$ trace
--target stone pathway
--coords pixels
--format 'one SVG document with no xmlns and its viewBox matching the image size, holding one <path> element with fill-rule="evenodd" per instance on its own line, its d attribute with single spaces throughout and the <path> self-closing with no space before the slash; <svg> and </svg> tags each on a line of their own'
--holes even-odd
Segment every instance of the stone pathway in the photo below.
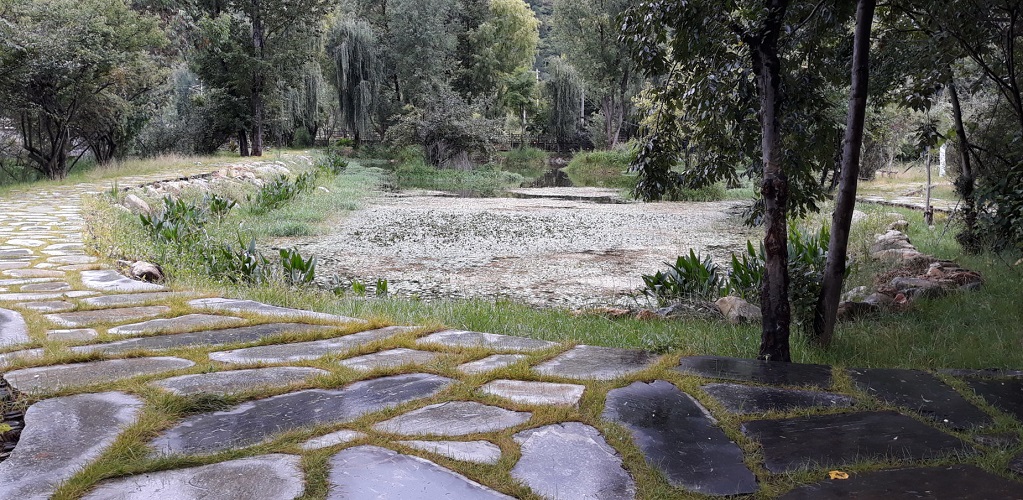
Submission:
<svg viewBox="0 0 1023 500">
<path fill-rule="evenodd" d="M 361 319 L 174 290 L 125 278 L 85 251 L 80 195 L 105 190 L 102 186 L 79 185 L 9 195 L 0 205 L 0 396 L 13 431 L 0 434 L 0 444 L 18 439 L 11 455 L 0 463 L 0 500 L 60 498 L 114 499 L 195 498 L 278 500 L 297 498 L 507 498 L 590 499 L 679 498 L 747 495 L 790 498 L 1022 498 L 1023 448 L 1023 371 L 957 371 L 934 373 L 912 370 L 854 369 L 702 356 L 657 355 L 639 350 L 569 345 L 504 335 L 499 332 L 431 331 L 413 326 L 381 327 Z M 140 185 L 160 177 L 121 179 L 120 185 Z M 831 470 L 848 472 L 849 479 L 828 479 Z"/>
</svg>

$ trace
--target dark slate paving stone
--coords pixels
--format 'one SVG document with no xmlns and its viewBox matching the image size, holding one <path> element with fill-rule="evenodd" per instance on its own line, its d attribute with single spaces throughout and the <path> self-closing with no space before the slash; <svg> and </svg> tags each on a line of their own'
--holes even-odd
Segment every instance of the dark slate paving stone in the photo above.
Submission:
<svg viewBox="0 0 1023 500">
<path fill-rule="evenodd" d="M 889 404 L 904 407 L 916 412 L 927 418 L 960 430 L 993 424 L 993 418 L 973 405 L 952 388 L 931 374 L 919 370 L 899 369 L 850 369 L 849 373 L 858 388 Z"/>
<path fill-rule="evenodd" d="M 1010 461 L 1008 465 L 1008 470 L 1014 473 L 1019 475 L 1023 475 L 1023 452 L 1013 457 Z"/>
<path fill-rule="evenodd" d="M 267 337 L 284 333 L 304 333 L 329 330 L 334 327 L 293 323 L 272 323 L 244 327 L 140 338 L 83 346 L 72 348 L 74 352 L 99 352 L 107 354 L 117 354 L 139 349 L 152 350 L 163 350 L 181 347 L 187 347 L 203 345 L 223 345 L 257 341 Z"/>
<path fill-rule="evenodd" d="M 1023 421 L 1023 379 L 983 379 L 965 378 L 966 382 L 977 394 L 994 407 Z"/>
<path fill-rule="evenodd" d="M 388 449 L 367 445 L 346 449 L 333 456 L 329 463 L 330 470 L 327 500 L 435 499 L 460 500 L 483 500 L 512 498 L 472 481 L 461 475 L 423 458 L 400 454 Z"/>
<path fill-rule="evenodd" d="M 819 500 L 852 498 L 898 500 L 939 499 L 944 500 L 975 500 L 979 499 L 1002 500 L 1023 500 L 1023 484 L 992 474 L 974 466 L 958 465 L 945 467 L 911 468 L 870 472 L 862 474 L 852 474 L 849 480 L 831 480 L 799 487 L 780 497 L 780 500 Z"/>
<path fill-rule="evenodd" d="M 556 343 L 534 339 L 497 334 L 457 330 L 444 330 L 416 340 L 416 344 L 421 346 L 428 345 L 442 345 L 452 347 L 485 347 L 497 350 L 520 351 L 525 352 L 541 350 L 556 346 Z"/>
<path fill-rule="evenodd" d="M 764 361 L 753 359 L 734 358 L 714 356 L 682 357 L 676 370 L 682 373 L 709 378 L 743 381 L 774 385 L 815 386 L 825 388 L 830 387 L 832 379 L 830 367 L 825 365 L 790 363 Z"/>
<path fill-rule="evenodd" d="M 965 442 L 907 416 L 892 412 L 862 412 L 849 414 L 814 416 L 775 420 L 759 420 L 745 423 L 742 428 L 744 434 L 762 443 L 765 457 L 765 468 L 774 473 L 811 468 L 837 466 L 864 460 L 922 460 L 939 457 L 954 453 L 972 453 L 977 451 Z"/>
<path fill-rule="evenodd" d="M 1011 378 L 1023 378 L 1023 370 L 1017 370 L 993 368 L 985 369 L 946 369 L 938 370 L 940 373 L 960 377 L 976 377 L 981 378 L 988 377 Z"/>
<path fill-rule="evenodd" d="M 717 496 L 747 494 L 758 490 L 756 478 L 743 462 L 743 452 L 715 423 L 704 408 L 690 396 L 667 381 L 659 380 L 650 383 L 636 382 L 626 387 L 609 391 L 602 419 L 620 423 L 630 430 L 634 441 L 644 455 L 647 462 L 665 474 L 671 484 L 704 494 Z"/>
<path fill-rule="evenodd" d="M 749 386 L 738 384 L 722 383 L 706 384 L 700 388 L 724 406 L 728 412 L 739 414 L 763 413 L 770 411 L 789 411 L 797 409 L 820 407 L 848 407 L 854 404 L 853 398 L 839 394 L 825 392 Z"/>
<path fill-rule="evenodd" d="M 286 431 L 315 425 L 348 422 L 369 413 L 393 407 L 407 402 L 432 396 L 454 381 L 435 375 L 418 373 L 386 377 L 357 382 L 341 390 L 305 390 L 244 403 L 228 410 L 195 415 L 166 431 L 149 444 L 162 454 L 190 454 L 211 453 L 256 444 Z"/>
<path fill-rule="evenodd" d="M 621 349 L 615 348 L 580 345 L 536 366 L 534 370 L 541 374 L 576 379 L 610 380 L 615 378 L 632 374 L 644 370 L 657 359 L 656 355 L 643 350 Z"/>
</svg>

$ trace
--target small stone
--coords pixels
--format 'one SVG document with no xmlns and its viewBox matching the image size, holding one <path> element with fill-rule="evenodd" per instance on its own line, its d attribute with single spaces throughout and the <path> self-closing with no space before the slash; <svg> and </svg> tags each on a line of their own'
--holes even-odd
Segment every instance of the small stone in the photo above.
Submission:
<svg viewBox="0 0 1023 500">
<path fill-rule="evenodd" d="M 174 394 L 185 396 L 197 394 L 208 394 L 225 395 L 268 388 L 279 388 L 304 382 L 315 376 L 328 375 L 327 371 L 313 368 L 301 367 L 270 367 L 268 368 L 250 369 L 185 375 L 152 382 L 151 385 L 165 389 Z"/>
<path fill-rule="evenodd" d="M 241 318 L 236 317 L 199 314 L 190 314 L 171 318 L 150 320 L 144 322 L 119 326 L 110 328 L 107 332 L 113 335 L 132 335 L 162 333 L 178 333 L 193 330 L 219 328 L 233 326 L 246 322 Z"/>
<path fill-rule="evenodd" d="M 140 307 L 100 310 L 96 310 L 49 314 L 43 316 L 59 326 L 74 328 L 104 323 L 118 323 L 158 316 L 170 312 L 172 308 L 165 306 L 146 306 Z"/>
<path fill-rule="evenodd" d="M 64 312 L 71 311 L 76 308 L 75 304 L 65 301 L 45 301 L 43 302 L 26 302 L 14 304 L 16 305 L 14 306 L 34 311 L 45 313 Z"/>
<path fill-rule="evenodd" d="M 112 270 L 96 270 L 92 271 L 82 271 L 81 276 L 82 284 L 86 287 L 95 290 L 107 292 L 154 292 L 165 291 L 166 287 L 160 285 L 133 280 L 118 273 Z"/>
<path fill-rule="evenodd" d="M 656 355 L 645 351 L 580 345 L 554 358 L 535 367 L 536 372 L 545 375 L 577 379 L 609 380 L 639 372 L 649 367 L 656 359 Z"/>
<path fill-rule="evenodd" d="M 307 440 L 300 445 L 300 448 L 307 451 L 321 449 L 362 439 L 368 438 L 367 434 L 357 431 L 345 429 Z"/>
<path fill-rule="evenodd" d="M 498 354 L 470 362 L 468 362 L 458 366 L 458 370 L 466 374 L 478 374 L 493 371 L 513 364 L 527 358 L 527 355 L 517 354 Z"/>
<path fill-rule="evenodd" d="M 290 500 L 300 497 L 304 491 L 304 478 L 301 466 L 301 457 L 281 454 L 270 454 L 228 461 L 197 467 L 148 473 L 103 481 L 91 492 L 84 496 L 82 500 L 149 500 L 156 499 L 177 500 L 210 498 L 213 491 L 215 498 L 257 500 Z"/>
<path fill-rule="evenodd" d="M 233 313 L 249 313 L 282 318 L 297 319 L 315 319 L 343 323 L 365 323 L 365 320 L 336 315 L 304 310 L 274 306 L 249 300 L 245 300 L 218 298 L 206 298 L 189 301 L 188 305 L 197 309 L 205 309 L 217 311 L 225 311 Z"/>
<path fill-rule="evenodd" d="M 95 329 L 66 329 L 62 330 L 50 330 L 46 332 L 47 340 L 68 342 L 79 341 L 87 341 L 95 338 L 99 335 Z"/>
<path fill-rule="evenodd" d="M 151 214 L 151 208 L 149 204 L 135 194 L 127 194 L 122 201 L 123 206 L 136 213 L 147 214 Z"/>
<path fill-rule="evenodd" d="M 888 231 L 892 231 L 905 232 L 909 226 L 909 222 L 905 220 L 900 219 L 893 222 L 888 225 L 887 228 Z"/>
<path fill-rule="evenodd" d="M 738 297 L 732 296 L 726 296 L 718 299 L 715 304 L 725 318 L 728 323 L 735 324 L 756 323 L 761 321 L 761 312 L 759 308 Z"/>
<path fill-rule="evenodd" d="M 376 424 L 373 428 L 379 432 L 406 435 L 456 436 L 504 430 L 527 422 L 531 416 L 531 412 L 518 412 L 470 401 L 452 401 L 424 407 Z"/>
<path fill-rule="evenodd" d="M 490 442 L 481 440 L 464 442 L 460 441 L 429 441 L 410 440 L 406 441 L 398 441 L 399 444 L 420 450 L 438 454 L 456 460 L 494 465 L 498 463 L 501 457 L 501 449 L 497 446 Z"/>
<path fill-rule="evenodd" d="M 578 422 L 567 422 L 528 430 L 515 434 L 513 439 L 521 445 L 521 457 L 511 472 L 512 477 L 527 485 L 537 494 L 547 499 L 578 499 L 615 500 L 635 498 L 636 492 L 635 482 L 622 466 L 622 461 L 615 449 L 608 445 L 597 429 Z"/>
<path fill-rule="evenodd" d="M 0 309 L 0 347 L 7 347 L 26 343 L 31 341 L 26 323 L 22 316 L 17 312 L 5 309 Z"/>
<path fill-rule="evenodd" d="M 345 359 L 340 362 L 342 366 L 361 371 L 369 371 L 382 368 L 393 368 L 405 365 L 419 364 L 424 365 L 432 362 L 443 355 L 441 353 L 402 348 L 398 348 Z"/>
<path fill-rule="evenodd" d="M 81 387 L 145 375 L 150 375 L 192 367 L 194 363 L 188 360 L 170 357 L 151 357 L 147 358 L 131 358 L 29 368 L 8 372 L 2 377 L 14 388 L 23 392 L 37 394 L 69 388 Z"/>
<path fill-rule="evenodd" d="M 540 405 L 577 405 L 581 398 L 585 389 L 584 385 L 541 382 L 534 382 L 514 380 L 494 380 L 480 387 L 481 392 L 504 398 L 521 404 Z"/>
<path fill-rule="evenodd" d="M 520 351 L 536 351 L 558 346 L 556 343 L 534 339 L 489 333 L 455 330 L 444 330 L 416 340 L 416 345 L 425 345 L 436 344 L 452 347 L 484 347 L 497 350 Z"/>
<path fill-rule="evenodd" d="M 368 343 L 392 337 L 412 330 L 415 328 L 395 326 L 365 331 L 336 338 L 305 342 L 261 346 L 210 353 L 209 358 L 215 361 L 238 364 L 262 362 L 269 363 L 282 363 L 316 359 L 331 354 L 342 353 Z"/>
<path fill-rule="evenodd" d="M 134 279 L 150 283 L 159 283 L 164 281 L 164 275 L 162 269 L 158 266 L 149 262 L 137 261 L 130 265 L 129 270 L 131 277 Z"/>
</svg>

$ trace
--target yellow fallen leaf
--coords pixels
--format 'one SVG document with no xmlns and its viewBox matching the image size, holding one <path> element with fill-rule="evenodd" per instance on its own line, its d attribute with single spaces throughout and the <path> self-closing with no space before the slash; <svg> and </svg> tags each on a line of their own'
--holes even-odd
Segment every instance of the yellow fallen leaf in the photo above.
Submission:
<svg viewBox="0 0 1023 500">
<path fill-rule="evenodd" d="M 828 473 L 830 479 L 835 480 L 844 480 L 849 479 L 849 474 L 842 471 L 835 470 Z"/>
</svg>

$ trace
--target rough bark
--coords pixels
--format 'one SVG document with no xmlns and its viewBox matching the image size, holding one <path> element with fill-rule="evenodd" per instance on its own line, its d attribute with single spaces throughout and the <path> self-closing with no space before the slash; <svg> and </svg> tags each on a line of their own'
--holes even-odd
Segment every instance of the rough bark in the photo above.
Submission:
<svg viewBox="0 0 1023 500">
<path fill-rule="evenodd" d="M 962 111 L 954 77 L 950 77 L 948 87 L 958 148 L 961 159 L 961 170 L 955 182 L 956 189 L 963 201 L 961 212 L 964 225 L 962 232 L 956 238 L 965 250 L 972 253 L 979 252 L 981 248 L 976 230 L 977 211 L 975 193 L 975 180 L 970 157 L 970 146 L 962 118 Z"/>
<path fill-rule="evenodd" d="M 239 153 L 241 157 L 247 157 L 250 155 L 249 148 L 247 132 L 242 129 L 238 131 L 238 141 Z"/>
<path fill-rule="evenodd" d="M 789 279 L 787 265 L 787 222 L 788 180 L 783 168 L 782 135 L 779 116 L 780 90 L 780 60 L 778 52 L 778 40 L 789 0 L 766 0 L 767 14 L 762 30 L 751 44 L 753 63 L 760 100 L 760 117 L 762 133 L 763 180 L 761 186 L 761 193 L 765 203 L 766 234 L 764 239 L 765 255 L 765 275 L 762 293 L 762 337 L 758 357 L 765 360 L 790 362 L 791 358 L 789 344 L 791 313 L 788 295 Z"/>
<path fill-rule="evenodd" d="M 875 7 L 875 0 L 859 0 L 857 4 L 854 39 L 851 84 L 841 168 L 841 176 L 832 223 L 828 252 L 824 273 L 821 292 L 816 305 L 811 338 L 816 344 L 826 347 L 831 344 L 846 270 L 847 249 L 853 214 L 855 207 L 869 83 L 869 62 L 870 36 Z"/>
<path fill-rule="evenodd" d="M 264 58 L 264 33 L 261 12 L 261 0 L 254 0 L 251 19 L 252 27 L 252 40 L 255 56 L 260 61 L 253 72 L 252 79 L 251 110 L 253 123 L 251 152 L 251 156 L 262 156 L 263 147 L 264 125 L 263 121 L 264 115 L 264 109 L 263 96 L 265 75 L 261 64 Z"/>
</svg>

